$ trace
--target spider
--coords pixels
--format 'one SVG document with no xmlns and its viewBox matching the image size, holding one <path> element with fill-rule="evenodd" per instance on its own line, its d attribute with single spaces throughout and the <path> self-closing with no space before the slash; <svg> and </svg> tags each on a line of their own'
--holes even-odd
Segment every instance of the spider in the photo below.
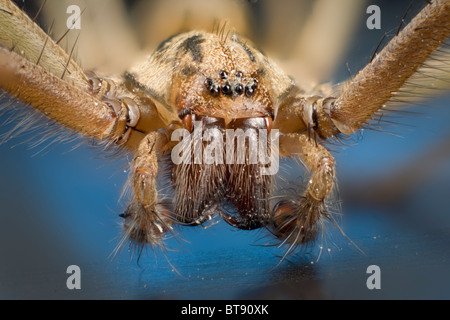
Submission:
<svg viewBox="0 0 450 320">
<path fill-rule="evenodd" d="M 124 220 L 124 240 L 141 250 L 145 244 L 163 248 L 165 234 L 173 231 L 176 225 L 201 225 L 218 215 L 235 228 L 249 230 L 265 228 L 286 247 L 286 254 L 314 240 L 326 219 L 334 222 L 328 202 L 336 185 L 335 159 L 326 146 L 329 141 L 336 143 L 366 126 L 395 99 L 434 53 L 440 49 L 450 34 L 450 1 L 432 1 L 382 49 L 374 55 L 370 63 L 347 82 L 336 86 L 322 85 L 313 87 L 303 84 L 303 79 L 293 79 L 269 57 L 244 36 L 223 25 L 217 24 L 214 31 L 186 31 L 172 36 L 161 42 L 151 55 L 118 76 L 105 76 L 83 71 L 73 59 L 72 52 L 65 52 L 10 1 L 2 1 L 0 32 L 1 89 L 67 128 L 103 142 L 102 147 L 118 146 L 121 151 L 133 154 L 128 185 L 132 192 L 130 203 L 121 216 Z M 251 162 L 251 143 L 253 139 L 261 149 L 267 148 L 272 162 L 277 156 L 297 159 L 311 171 L 304 189 L 291 196 L 277 197 L 275 175 L 263 173 L 267 166 L 263 161 Z M 203 136 L 212 131 L 223 150 L 215 149 L 214 158 L 226 159 L 230 150 L 234 154 L 229 162 L 214 162 L 174 163 L 174 150 L 181 150 L 184 157 L 198 150 L 206 154 L 210 145 L 197 137 L 196 132 Z M 229 130 L 251 132 L 242 148 L 233 144 L 225 135 Z M 274 139 L 263 140 L 259 132 L 275 133 Z M 185 134 L 182 141 L 172 138 L 180 130 Z M 243 161 L 239 162 L 237 154 L 243 150 Z"/>
</svg>

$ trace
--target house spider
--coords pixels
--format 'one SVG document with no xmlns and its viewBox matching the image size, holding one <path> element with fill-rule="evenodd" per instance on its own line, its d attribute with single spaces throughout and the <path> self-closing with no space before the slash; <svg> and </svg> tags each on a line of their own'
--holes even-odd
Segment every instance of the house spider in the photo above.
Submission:
<svg viewBox="0 0 450 320">
<path fill-rule="evenodd" d="M 249 230 L 265 228 L 286 247 L 286 254 L 316 239 L 325 220 L 334 221 L 327 202 L 336 184 L 335 160 L 326 146 L 329 141 L 336 143 L 366 126 L 400 96 L 403 89 L 415 81 L 417 73 L 433 66 L 428 64 L 433 54 L 442 48 L 450 33 L 450 1 L 438 0 L 431 2 L 381 50 L 374 55 L 370 63 L 347 82 L 333 87 L 329 85 L 312 86 L 302 78 L 294 80 L 244 36 L 223 24 L 217 24 L 214 31 L 185 31 L 163 41 L 150 56 L 117 76 L 103 76 L 91 71 L 86 73 L 73 59 L 72 50 L 68 54 L 10 1 L 2 0 L 0 4 L 0 88 L 11 96 L 28 105 L 64 127 L 102 142 L 103 147 L 118 147 L 122 151 L 133 155 L 128 185 L 132 192 L 130 203 L 121 216 L 124 220 L 124 239 L 140 251 L 146 244 L 163 248 L 165 235 L 174 231 L 176 225 L 190 226 L 201 225 L 218 215 L 235 228 Z M 293 196 L 277 197 L 275 175 L 262 173 L 269 165 L 260 158 L 252 163 L 251 141 L 261 149 L 267 149 L 270 166 L 279 157 L 295 158 L 309 169 L 310 176 L 304 189 Z M 213 155 L 214 162 L 174 162 L 174 150 L 181 150 L 181 158 L 199 153 Z M 235 146 L 225 133 L 239 131 L 250 132 L 247 144 Z M 184 135 L 181 141 L 173 136 L 180 132 Z M 263 140 L 261 132 L 270 135 L 270 139 Z M 214 153 L 209 149 L 213 140 Z M 243 150 L 240 163 L 238 154 Z M 204 136 L 211 134 L 205 143 Z"/>
</svg>

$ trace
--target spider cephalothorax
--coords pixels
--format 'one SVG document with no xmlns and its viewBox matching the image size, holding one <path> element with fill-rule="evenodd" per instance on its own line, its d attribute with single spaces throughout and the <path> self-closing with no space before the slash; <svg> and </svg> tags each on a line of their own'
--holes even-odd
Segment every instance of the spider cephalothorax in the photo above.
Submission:
<svg viewBox="0 0 450 320">
<path fill-rule="evenodd" d="M 233 227 L 249 230 L 268 226 L 276 236 L 295 246 L 313 240 L 318 230 L 318 225 L 327 215 L 324 202 L 334 185 L 334 160 L 330 153 L 317 143 L 320 138 L 293 133 L 294 143 L 303 149 L 304 160 L 316 170 L 311 178 L 307 191 L 296 200 L 271 201 L 274 189 L 274 176 L 278 171 L 263 172 L 274 164 L 264 158 L 278 161 L 279 150 L 278 142 L 281 133 L 283 140 L 289 137 L 272 126 L 277 125 L 277 116 L 280 105 L 295 98 L 303 112 L 302 118 L 309 121 L 302 126 L 313 131 L 318 129 L 318 100 L 322 104 L 322 97 L 309 97 L 299 96 L 300 89 L 276 64 L 245 40 L 234 33 L 226 36 L 210 33 L 193 31 L 172 37 L 161 44 L 148 60 L 125 74 L 128 86 L 141 94 L 152 97 L 158 110 L 163 109 L 171 120 L 172 129 L 151 133 L 141 144 L 134 162 L 132 181 L 135 202 L 126 216 L 126 232 L 133 240 L 141 241 L 142 235 L 150 233 L 152 240 L 170 229 L 172 224 L 196 225 L 208 220 L 218 212 Z M 174 196 L 170 204 L 162 205 L 158 203 L 155 181 L 157 174 L 157 160 L 170 150 L 189 155 L 189 162 L 174 163 L 174 152 L 169 153 L 172 158 L 164 162 L 171 174 L 170 182 Z M 180 137 L 171 138 L 173 131 L 181 127 L 186 131 L 180 143 L 174 147 Z M 194 153 L 207 154 L 214 147 L 213 161 L 209 163 L 205 157 L 198 159 Z M 162 77 L 166 83 L 161 85 Z"/>
</svg>

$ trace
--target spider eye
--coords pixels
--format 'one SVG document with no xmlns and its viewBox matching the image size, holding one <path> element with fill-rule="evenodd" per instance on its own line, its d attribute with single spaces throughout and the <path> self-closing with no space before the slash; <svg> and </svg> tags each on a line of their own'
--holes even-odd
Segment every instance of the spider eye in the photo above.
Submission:
<svg viewBox="0 0 450 320">
<path fill-rule="evenodd" d="M 219 73 L 219 74 L 221 78 L 222 79 L 226 79 L 228 78 L 228 74 L 225 70 L 221 70 Z"/>
<path fill-rule="evenodd" d="M 247 97 L 249 97 L 253 95 L 257 87 L 257 82 L 256 80 L 250 84 L 248 84 L 245 88 L 245 93 Z"/>
<path fill-rule="evenodd" d="M 231 87 L 229 83 L 228 82 L 224 84 L 221 89 L 223 94 L 227 95 L 231 95 L 232 93 Z"/>
<path fill-rule="evenodd" d="M 234 87 L 234 91 L 237 95 L 241 95 L 244 91 L 244 86 L 243 88 L 242 84 L 238 84 Z"/>
<path fill-rule="evenodd" d="M 212 79 L 208 78 L 205 81 L 205 86 L 210 93 L 214 96 L 218 96 L 220 92 L 220 89 L 218 85 L 214 83 Z"/>
<path fill-rule="evenodd" d="M 210 89 L 210 93 L 214 96 L 218 96 L 220 92 L 220 90 L 219 86 L 215 84 L 216 85 L 213 85 Z"/>
</svg>

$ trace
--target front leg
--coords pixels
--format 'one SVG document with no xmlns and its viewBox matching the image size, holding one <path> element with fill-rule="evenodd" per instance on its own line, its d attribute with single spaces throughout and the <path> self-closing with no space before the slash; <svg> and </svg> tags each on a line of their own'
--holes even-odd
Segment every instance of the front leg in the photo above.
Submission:
<svg viewBox="0 0 450 320">
<path fill-rule="evenodd" d="M 163 206 L 159 204 L 156 184 L 156 180 L 158 172 L 158 155 L 163 152 L 168 140 L 167 136 L 164 132 L 158 131 L 153 131 L 146 136 L 141 142 L 131 167 L 129 183 L 132 189 L 133 198 L 125 213 L 120 216 L 125 219 L 124 224 L 124 238 L 119 246 L 125 241 L 131 240 L 131 245 L 136 247 L 141 250 L 145 244 L 161 246 L 163 235 L 168 231 L 172 230 L 170 217 L 170 213 Z"/>
<path fill-rule="evenodd" d="M 335 182 L 335 160 L 328 150 L 304 133 L 293 133 L 280 136 L 280 156 L 298 156 L 300 159 L 312 172 L 306 189 L 299 199 L 289 200 L 282 200 L 275 206 L 272 226 L 271 227 L 273 233 L 284 243 L 290 245 L 288 252 L 294 249 L 299 245 L 307 243 L 315 239 L 320 229 L 321 224 L 328 215 L 327 209 L 324 201 L 333 189 Z"/>
<path fill-rule="evenodd" d="M 448 61 L 447 56 L 433 56 L 440 48 L 444 51 L 450 35 L 450 0 L 436 0 L 428 3 L 420 13 L 384 47 L 382 51 L 375 55 L 370 63 L 355 76 L 347 82 L 334 89 L 323 86 L 314 89 L 314 95 L 306 94 L 302 90 L 295 88 L 288 97 L 281 102 L 277 111 L 277 120 L 274 124 L 274 129 L 279 129 L 285 132 L 297 132 L 313 128 L 316 134 L 325 139 L 337 137 L 342 134 L 349 135 L 370 124 L 375 115 L 387 111 L 386 107 L 393 106 L 399 103 L 416 103 L 431 91 L 435 94 L 438 87 L 443 85 L 441 81 L 445 82 L 448 71 L 445 65 Z M 424 85 L 425 80 L 434 83 Z"/>
</svg>

